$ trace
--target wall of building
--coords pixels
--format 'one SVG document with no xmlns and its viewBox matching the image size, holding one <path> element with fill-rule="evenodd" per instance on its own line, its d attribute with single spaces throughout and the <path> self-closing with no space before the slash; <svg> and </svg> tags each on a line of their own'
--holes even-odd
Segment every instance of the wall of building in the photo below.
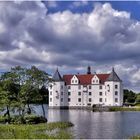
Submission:
<svg viewBox="0 0 140 140">
<path fill-rule="evenodd" d="M 94 84 L 85 86 L 76 84 L 69 85 L 65 86 L 64 82 L 60 81 L 62 82 L 55 82 L 52 84 L 52 88 L 49 87 L 49 105 L 50 107 L 57 106 L 69 106 L 73 107 L 77 106 L 84 106 L 96 104 L 100 104 L 106 106 L 121 106 L 123 103 L 123 92 L 122 83 L 120 82 L 116 82 L 108 81 L 104 83 L 106 84 Z M 114 87 L 117 85 L 117 88 Z M 117 92 L 116 96 L 115 93 L 115 92 Z M 69 88 L 70 85 L 70 90 Z"/>
</svg>

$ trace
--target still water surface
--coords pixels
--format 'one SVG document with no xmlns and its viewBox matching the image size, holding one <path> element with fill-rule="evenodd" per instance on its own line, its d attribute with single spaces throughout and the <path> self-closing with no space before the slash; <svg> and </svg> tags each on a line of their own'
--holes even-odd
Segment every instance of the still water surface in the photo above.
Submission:
<svg viewBox="0 0 140 140">
<path fill-rule="evenodd" d="M 86 138 L 84 139 L 93 138 L 99 138 L 104 139 L 102 138 L 109 139 L 115 139 L 128 138 L 133 135 L 140 134 L 140 112 L 95 112 L 84 110 L 66 110 L 52 109 L 48 109 L 48 107 L 49 106 L 45 105 L 46 116 L 48 120 L 48 122 L 61 121 L 69 121 L 73 123 L 74 125 L 74 127 L 70 129 L 76 138 Z M 37 114 L 41 115 L 42 113 L 42 111 L 41 106 L 37 105 L 33 107 L 34 108 Z"/>
</svg>

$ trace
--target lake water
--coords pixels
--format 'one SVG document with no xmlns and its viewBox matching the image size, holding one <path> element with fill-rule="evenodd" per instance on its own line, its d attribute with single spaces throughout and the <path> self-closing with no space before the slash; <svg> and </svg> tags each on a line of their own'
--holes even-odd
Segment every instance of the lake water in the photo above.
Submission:
<svg viewBox="0 0 140 140">
<path fill-rule="evenodd" d="M 74 125 L 74 127 L 70 128 L 70 132 L 71 130 L 75 137 L 76 138 L 86 138 L 84 139 L 92 138 L 97 139 L 95 138 L 106 139 L 117 139 L 128 138 L 133 135 L 140 134 L 140 112 L 95 112 L 84 110 L 66 110 L 52 109 L 48 109 L 48 106 L 44 104 L 45 108 L 46 117 L 48 120 L 48 122 L 61 121 L 69 121 L 73 123 Z M 35 110 L 37 114 L 42 115 L 42 109 L 40 105 L 36 105 L 35 107 L 34 105 L 34 110 Z"/>
</svg>

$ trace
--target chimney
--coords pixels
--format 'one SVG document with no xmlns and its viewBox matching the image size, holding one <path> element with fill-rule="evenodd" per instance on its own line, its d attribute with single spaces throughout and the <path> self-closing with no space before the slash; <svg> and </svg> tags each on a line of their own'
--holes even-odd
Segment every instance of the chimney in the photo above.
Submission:
<svg viewBox="0 0 140 140">
<path fill-rule="evenodd" d="M 91 67 L 89 65 L 87 68 L 87 74 L 91 74 Z"/>
</svg>

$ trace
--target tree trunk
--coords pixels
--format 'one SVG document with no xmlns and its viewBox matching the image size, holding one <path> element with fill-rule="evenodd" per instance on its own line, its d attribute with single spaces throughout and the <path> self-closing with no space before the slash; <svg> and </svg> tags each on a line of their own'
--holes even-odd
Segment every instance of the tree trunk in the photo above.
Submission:
<svg viewBox="0 0 140 140">
<path fill-rule="evenodd" d="M 10 123 L 10 115 L 9 106 L 8 105 L 6 106 L 7 112 L 6 113 L 8 117 L 8 121 L 7 119 L 8 123 Z"/>
<path fill-rule="evenodd" d="M 43 116 L 44 118 L 45 116 L 45 110 L 43 105 L 43 101 L 41 105 L 42 106 Z"/>
<path fill-rule="evenodd" d="M 27 103 L 28 108 L 27 113 L 30 114 L 31 114 L 31 109 L 29 103 Z"/>
</svg>

